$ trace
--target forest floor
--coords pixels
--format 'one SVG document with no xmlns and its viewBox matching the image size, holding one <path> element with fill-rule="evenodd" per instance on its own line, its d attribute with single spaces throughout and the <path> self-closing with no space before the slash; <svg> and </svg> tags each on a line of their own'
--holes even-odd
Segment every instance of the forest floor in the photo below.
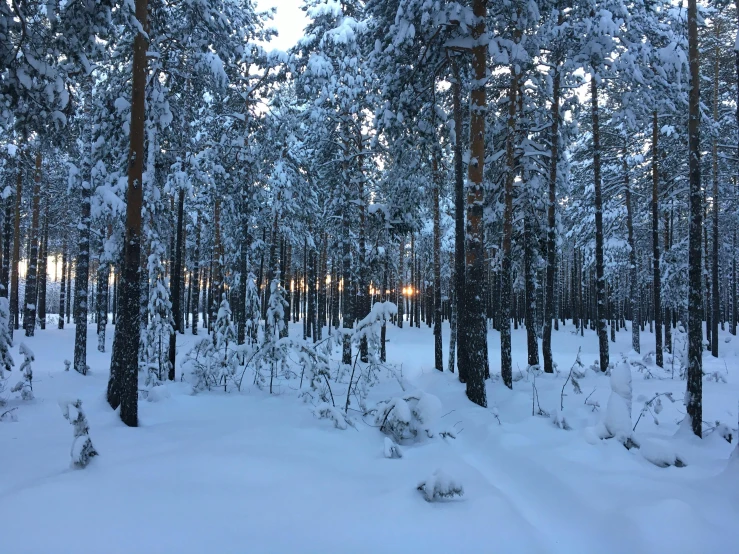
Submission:
<svg viewBox="0 0 739 554">
<path fill-rule="evenodd" d="M 39 330 L 32 339 L 16 334 L 14 384 L 21 359 L 17 348 L 22 340 L 34 351 L 34 401 L 9 400 L 18 421 L 0 423 L 0 551 L 7 553 L 319 553 L 472 552 L 589 554 L 667 552 L 678 554 L 739 551 L 739 459 L 728 460 L 734 447 L 715 432 L 701 441 L 681 427 L 685 381 L 667 363 L 665 371 L 647 362 L 643 371 L 633 371 L 633 422 L 656 392 L 673 392 L 676 403 L 664 399 L 662 413 L 642 416 L 635 433 L 643 448 L 628 450 L 615 440 L 601 440 L 598 435 L 610 392 L 609 378 L 588 368 L 597 357 L 597 340 L 593 330 L 580 337 L 569 323 L 554 334 L 554 357 L 560 373 L 536 376 L 537 410 L 559 414 L 564 385 L 564 414 L 571 430 L 564 430 L 542 415 L 532 416 L 533 374 L 526 371 L 525 330 L 513 332 L 514 391 L 506 389 L 499 378 L 499 335 L 490 330 L 490 359 L 494 378 L 488 382 L 488 409 L 469 403 L 455 374 L 433 370 L 433 336 L 429 328 L 388 328 L 388 361 L 402 367 L 402 380 L 385 375 L 369 396 L 372 401 L 403 395 L 415 388 L 440 398 L 438 428 L 454 429 L 457 439 L 437 437 L 402 446 L 403 459 L 388 459 L 383 456 L 384 436 L 371 420 L 354 415 L 355 426 L 341 430 L 313 415 L 311 406 L 298 399 L 297 380 L 282 382 L 274 395 L 251 386 L 240 392 L 212 391 L 193 395 L 187 382 L 169 383 L 157 402 L 139 401 L 140 428 L 126 428 L 104 402 L 112 334 L 109 328 L 106 354 L 97 352 L 94 324 L 89 326 L 88 376 L 64 371 L 63 359 L 72 357 L 74 328 Z M 739 338 L 721 332 L 720 358 L 705 357 L 704 402 L 705 428 L 718 420 L 735 430 L 739 395 Z M 59 398 L 81 398 L 90 424 L 90 435 L 99 454 L 85 470 L 70 469 L 71 426 L 60 415 Z M 415 488 L 439 468 L 464 486 L 463 498 L 429 504 Z M 577 395 L 566 379 L 580 347 L 587 375 L 578 381 L 583 393 Z M 610 345 L 612 362 L 631 349 L 631 332 L 621 331 Z M 687 467 L 659 467 L 651 462 L 677 455 Z M 178 337 L 178 359 L 195 342 L 189 333 Z M 653 348 L 654 334 L 642 333 L 642 353 Z"/>
</svg>

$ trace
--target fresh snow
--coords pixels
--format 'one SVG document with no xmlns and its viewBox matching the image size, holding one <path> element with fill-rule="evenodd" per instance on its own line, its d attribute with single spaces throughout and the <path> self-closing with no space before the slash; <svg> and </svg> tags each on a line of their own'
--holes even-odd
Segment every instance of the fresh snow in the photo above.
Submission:
<svg viewBox="0 0 739 554">
<path fill-rule="evenodd" d="M 0 412 L 14 407 L 18 422 L 0 422 L 0 551 L 10 553 L 161 553 L 244 552 L 265 553 L 496 552 L 515 553 L 668 553 L 735 552 L 739 541 L 739 457 L 729 462 L 734 447 L 720 435 L 737 422 L 739 340 L 725 345 L 718 360 L 704 356 L 705 372 L 722 371 L 727 383 L 704 380 L 704 416 L 707 426 L 720 419 L 724 428 L 699 440 L 680 427 L 685 381 L 671 377 L 670 357 L 666 355 L 666 370 L 659 370 L 649 361 L 618 366 L 610 377 L 587 368 L 578 380 L 582 395 L 566 383 L 567 371 L 552 375 L 524 371 L 526 335 L 523 329 L 513 331 L 514 385 L 510 392 L 498 378 L 499 334 L 488 332 L 493 380 L 488 382 L 489 409 L 469 403 L 455 374 L 434 370 L 432 330 L 388 326 L 388 361 L 400 368 L 397 375 L 386 375 L 370 394 L 367 406 L 394 399 L 405 418 L 452 431 L 455 437 L 423 434 L 399 447 L 374 424 L 374 419 L 350 410 L 352 425 L 337 424 L 344 411 L 305 403 L 298 396 L 298 378 L 280 382 L 273 395 L 253 387 L 225 393 L 221 389 L 195 395 L 190 382 L 178 380 L 158 387 L 157 397 L 139 401 L 140 428 L 126 428 L 104 400 L 113 332 L 107 333 L 106 354 L 88 347 L 89 375 L 65 370 L 64 360 L 73 350 L 74 325 L 58 331 L 53 323 L 24 341 L 35 353 L 33 385 L 35 400 L 23 401 L 6 392 L 7 404 Z M 601 439 L 597 432 L 609 410 L 612 391 L 625 407 L 627 394 L 632 391 L 634 422 L 646 402 L 660 392 L 671 392 L 677 401 L 663 403 L 658 420 L 646 413 L 633 434 L 642 447 L 628 450 L 616 439 Z M 59 410 L 59 400 L 81 399 L 96 452 L 86 469 L 70 469 L 71 429 Z M 580 337 L 569 323 L 553 335 L 554 359 L 560 368 L 570 368 L 580 347 L 586 368 L 597 358 L 597 339 L 593 330 Z M 567 420 L 570 430 L 559 428 L 549 417 L 531 416 L 534 378 L 541 410 Z M 611 358 L 632 357 L 630 331 L 618 332 Z M 178 363 L 202 334 L 178 336 Z M 426 499 L 457 487 L 465 494 L 427 503 Z M 649 352 L 654 336 L 644 331 L 641 351 Z M 687 467 L 657 467 L 674 461 L 677 455 Z M 88 327 L 88 345 L 97 343 L 93 324 Z M 12 356 L 19 361 L 19 335 Z M 448 346 L 448 326 L 444 327 L 444 345 Z"/>
</svg>

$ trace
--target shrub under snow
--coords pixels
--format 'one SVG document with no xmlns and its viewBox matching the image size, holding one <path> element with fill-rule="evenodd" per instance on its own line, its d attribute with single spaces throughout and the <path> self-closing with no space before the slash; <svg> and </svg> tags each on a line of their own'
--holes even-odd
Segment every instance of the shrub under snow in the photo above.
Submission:
<svg viewBox="0 0 739 554">
<path fill-rule="evenodd" d="M 437 397 L 427 393 L 419 392 L 402 397 L 397 397 L 379 403 L 375 417 L 375 424 L 379 426 L 380 430 L 394 438 L 397 443 L 405 440 L 416 440 L 424 436 L 431 438 L 435 436 L 433 426 L 436 421 L 441 410 L 441 403 Z"/>
<path fill-rule="evenodd" d="M 384 437 L 384 457 L 391 459 L 397 459 L 402 458 L 402 452 L 399 446 L 388 437 Z"/>
<path fill-rule="evenodd" d="M 430 477 L 423 481 L 417 486 L 417 490 L 421 492 L 427 502 L 431 502 L 449 500 L 456 496 L 460 497 L 464 495 L 464 490 L 462 485 L 441 470 L 437 470 Z"/>
<path fill-rule="evenodd" d="M 623 360 L 615 365 L 611 372 L 611 394 L 608 401 L 604 424 L 609 437 L 614 437 L 629 447 L 632 442 L 632 420 L 631 416 L 632 404 L 632 385 L 631 368 L 627 361 Z"/>
</svg>

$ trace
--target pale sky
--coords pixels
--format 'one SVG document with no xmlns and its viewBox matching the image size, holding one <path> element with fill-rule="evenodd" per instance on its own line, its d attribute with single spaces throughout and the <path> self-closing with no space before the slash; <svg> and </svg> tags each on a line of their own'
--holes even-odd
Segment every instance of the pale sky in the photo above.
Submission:
<svg viewBox="0 0 739 554">
<path fill-rule="evenodd" d="M 302 0 L 257 0 L 257 8 L 265 10 L 275 6 L 277 9 L 277 13 L 270 24 L 279 31 L 279 36 L 273 39 L 269 44 L 274 48 L 282 50 L 286 50 L 295 45 L 298 39 L 302 37 L 307 21 L 304 12 L 299 9 L 302 4 Z"/>
</svg>

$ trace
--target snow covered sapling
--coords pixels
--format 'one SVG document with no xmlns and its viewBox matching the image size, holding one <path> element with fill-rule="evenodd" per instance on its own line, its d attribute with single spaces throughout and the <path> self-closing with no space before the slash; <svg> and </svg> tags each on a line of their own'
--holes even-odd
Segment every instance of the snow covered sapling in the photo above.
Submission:
<svg viewBox="0 0 739 554">
<path fill-rule="evenodd" d="M 0 297 L 0 379 L 3 371 L 11 371 L 14 364 L 14 362 L 10 354 L 10 350 L 12 343 L 9 325 L 10 320 L 8 303 L 8 299 L 4 297 Z"/>
<path fill-rule="evenodd" d="M 457 496 L 461 497 L 465 494 L 463 487 L 460 483 L 449 476 L 441 470 L 436 470 L 430 477 L 423 481 L 417 486 L 417 490 L 421 492 L 424 498 L 428 502 L 442 501 L 452 499 Z"/>
<path fill-rule="evenodd" d="M 342 430 L 346 430 L 348 426 L 354 427 L 354 422 L 351 421 L 344 412 L 327 403 L 322 403 L 314 409 L 313 414 L 319 419 L 327 419 L 333 422 L 335 428 Z"/>
<path fill-rule="evenodd" d="M 16 384 L 11 390 L 11 392 L 20 392 L 22 400 L 31 400 L 34 398 L 32 385 L 33 373 L 31 365 L 35 358 L 33 353 L 25 343 L 21 343 L 19 349 L 19 353 L 24 356 L 24 360 L 21 365 L 20 369 L 23 379 Z"/>
<path fill-rule="evenodd" d="M 215 328 L 215 344 L 216 354 L 218 358 L 219 369 L 218 382 L 224 386 L 224 391 L 227 392 L 228 383 L 234 379 L 238 363 L 235 350 L 229 347 L 236 344 L 236 331 L 233 324 L 231 308 L 224 292 L 219 308 Z"/>
<path fill-rule="evenodd" d="M 575 361 L 562 388 L 560 410 L 564 410 L 564 402 L 565 390 L 567 383 L 571 381 L 573 390 L 575 394 L 582 394 L 582 392 L 578 379 L 584 377 L 584 366 L 582 363 L 580 358 L 581 348 L 579 348 Z"/>
<path fill-rule="evenodd" d="M 672 403 L 676 402 L 671 392 L 666 392 L 662 393 L 658 393 L 649 400 L 645 401 L 639 416 L 631 431 L 635 431 L 642 417 L 648 413 L 651 415 L 655 424 L 659 426 L 659 421 L 657 417 L 661 412 L 663 408 L 661 398 L 664 397 L 668 399 Z M 641 396 L 638 400 L 642 400 Z"/>
<path fill-rule="evenodd" d="M 64 362 L 65 367 L 65 371 L 69 371 L 71 366 L 71 361 L 65 359 Z"/>
<path fill-rule="evenodd" d="M 79 399 L 59 402 L 64 418 L 72 424 L 74 428 L 74 436 L 71 451 L 71 462 L 73 467 L 78 468 L 83 468 L 87 466 L 91 458 L 98 455 L 89 436 L 89 426 L 86 417 L 82 408 L 82 401 Z M 70 407 L 73 409 L 70 415 Z"/>
<path fill-rule="evenodd" d="M 629 449 L 636 445 L 632 435 L 633 431 L 631 423 L 632 397 L 632 386 L 631 367 L 627 361 L 624 359 L 613 367 L 610 378 L 611 384 L 611 393 L 608 402 L 604 424 L 607 435 L 605 439 L 614 437 L 621 442 Z"/>
</svg>

